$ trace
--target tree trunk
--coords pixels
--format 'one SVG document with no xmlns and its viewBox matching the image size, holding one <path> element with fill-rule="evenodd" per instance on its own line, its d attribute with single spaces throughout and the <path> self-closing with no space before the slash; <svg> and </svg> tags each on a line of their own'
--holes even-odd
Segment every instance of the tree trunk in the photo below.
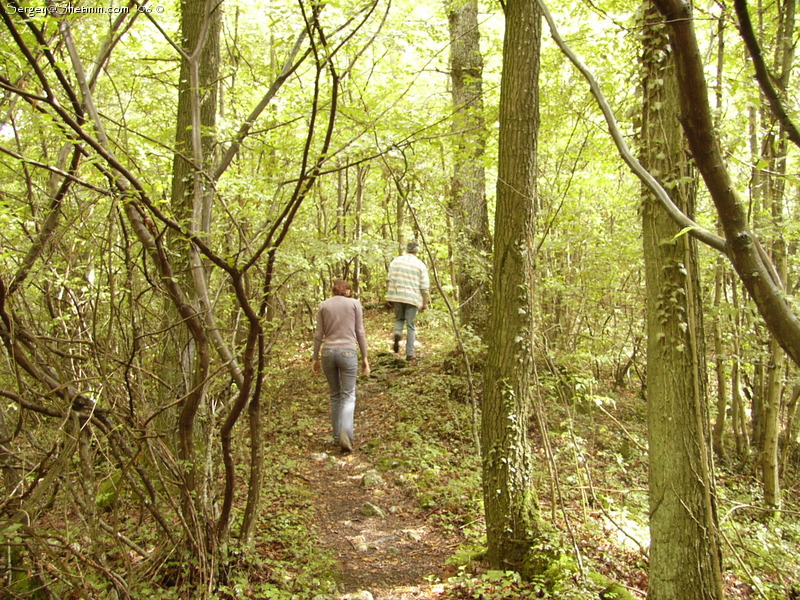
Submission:
<svg viewBox="0 0 800 600">
<path fill-rule="evenodd" d="M 712 120 L 703 62 L 694 29 L 691 4 L 682 0 L 653 0 L 667 21 L 681 94 L 682 121 L 693 157 L 711 195 L 724 231 L 729 258 L 770 331 L 795 364 L 800 365 L 800 320 L 787 300 L 773 265 L 766 256 L 757 239 L 749 229 L 747 214 L 723 159 L 721 147 Z"/>
<path fill-rule="evenodd" d="M 731 372 L 732 402 L 732 427 L 735 438 L 736 451 L 737 455 L 741 461 L 745 461 L 749 455 L 750 451 L 750 440 L 747 430 L 747 418 L 741 391 L 742 380 L 741 375 L 741 364 L 736 350 Z"/>
<path fill-rule="evenodd" d="M 770 346 L 770 360 L 768 365 L 767 384 L 764 399 L 764 427 L 760 463 L 762 474 L 765 506 L 777 514 L 781 506 L 781 493 L 779 467 L 779 453 L 781 401 L 784 389 L 783 376 L 785 369 L 785 354 L 775 341 L 771 339 Z"/>
<path fill-rule="evenodd" d="M 715 272 L 714 317 L 712 324 L 712 332 L 714 347 L 714 362 L 717 387 L 717 412 L 712 435 L 712 446 L 715 456 L 722 460 L 726 457 L 725 434 L 728 402 L 726 362 L 725 357 L 726 353 L 724 339 L 724 320 L 720 311 L 725 295 L 726 273 L 726 263 L 724 257 L 718 256 Z M 726 19 L 720 16 L 717 23 L 717 66 L 715 90 L 715 97 L 717 116 L 723 113 L 723 105 L 722 101 L 724 80 L 723 76 L 725 52 L 725 27 Z"/>
<path fill-rule="evenodd" d="M 725 443 L 725 431 L 728 399 L 725 351 L 723 339 L 723 325 L 720 311 L 724 294 L 725 272 L 724 258 L 720 257 L 715 270 L 715 285 L 714 302 L 715 314 L 712 325 L 713 330 L 714 356 L 714 363 L 717 386 L 717 412 L 713 430 L 713 447 L 714 453 L 720 460 L 724 459 L 726 454 Z"/>
<path fill-rule="evenodd" d="M 500 106 L 499 156 L 492 294 L 488 333 L 488 353 L 484 376 L 484 394 L 481 432 L 483 483 L 489 562 L 495 569 L 512 569 L 525 573 L 527 553 L 541 534 L 538 498 L 531 479 L 532 459 L 528 441 L 528 427 L 531 405 L 534 340 L 534 235 L 538 118 L 538 81 L 540 52 L 541 14 L 535 0 L 510 0 L 507 4 Z"/>
<path fill-rule="evenodd" d="M 800 399 L 800 385 L 794 384 L 791 395 L 786 406 L 786 416 L 784 429 L 781 444 L 781 471 L 785 472 L 788 463 L 789 457 L 792 453 L 797 438 L 796 431 L 796 416 L 798 404 L 798 399 Z"/>
<path fill-rule="evenodd" d="M 737 455 L 741 461 L 746 461 L 750 455 L 751 440 L 748 434 L 748 420 L 745 408 L 745 401 L 743 397 L 742 354 L 741 334 L 743 330 L 741 306 L 739 300 L 739 280 L 732 282 L 731 289 L 732 298 L 731 303 L 734 321 L 732 341 L 733 345 L 733 358 L 731 371 L 732 407 L 732 428 L 734 433 Z"/>
<path fill-rule="evenodd" d="M 206 0 L 181 0 L 181 47 L 185 55 L 181 61 L 176 132 L 172 174 L 171 205 L 175 218 L 193 234 L 208 232 L 210 227 L 211 195 L 204 172 L 210 172 L 216 120 L 221 10 L 219 5 Z M 208 429 L 199 437 L 195 431 L 196 416 L 203 408 L 210 356 L 208 340 L 200 320 L 186 320 L 171 303 L 166 306 L 165 317 L 170 324 L 184 322 L 179 326 L 171 328 L 172 336 L 166 338 L 164 358 L 161 366 L 164 380 L 169 384 L 171 396 L 166 399 L 170 403 L 179 397 L 178 436 L 178 456 L 185 467 L 183 486 L 183 510 L 186 521 L 196 528 L 192 535 L 195 551 L 213 556 L 217 542 L 211 525 L 210 494 L 204 491 L 207 477 L 199 477 L 198 461 L 195 454 L 195 438 L 208 440 L 212 431 Z M 193 270 L 203 268 L 197 249 L 180 236 L 168 235 L 174 273 L 179 287 L 185 292 L 188 303 L 197 309 L 199 293 L 196 278 L 206 276 Z"/>
<path fill-rule="evenodd" d="M 751 435 L 752 445 L 755 454 L 759 456 L 763 453 L 763 443 L 765 426 L 764 419 L 764 396 L 766 392 L 766 368 L 763 361 L 763 353 L 758 358 L 752 359 L 753 365 L 753 375 L 750 402 L 751 424 L 752 431 Z"/>
<path fill-rule="evenodd" d="M 353 293 L 356 298 L 360 298 L 361 272 L 361 247 L 363 231 L 363 225 L 362 216 L 365 178 L 368 170 L 368 166 L 358 166 L 357 171 L 356 210 L 355 216 L 356 220 L 354 236 L 354 240 L 357 250 L 354 260 L 353 273 Z"/>
<path fill-rule="evenodd" d="M 769 104 L 765 100 L 762 104 L 760 123 L 762 130 L 767 132 L 762 141 L 760 150 L 753 142 L 755 165 L 767 164 L 767 169 L 755 168 L 753 172 L 754 188 L 759 188 L 757 198 L 762 200 L 760 224 L 772 232 L 771 247 L 771 258 L 779 278 L 788 287 L 787 249 L 784 239 L 784 202 L 787 165 L 788 138 L 787 123 L 781 120 L 776 133 L 775 118 L 764 107 Z M 784 378 L 786 360 L 784 352 L 774 338 L 770 340 L 762 407 L 762 434 L 759 459 L 763 481 L 765 505 L 776 511 L 780 510 L 781 502 L 779 459 L 781 408 L 785 389 Z M 779 15 L 774 47 L 773 71 L 776 75 L 772 81 L 775 91 L 785 98 L 788 87 L 794 55 L 793 34 L 795 19 L 795 2 L 779 4 Z M 747 37 L 746 23 L 749 19 L 746 4 L 737 1 L 736 6 L 743 35 Z M 761 187 L 754 184 L 760 180 L 764 182 Z"/>
<path fill-rule="evenodd" d="M 454 111 L 452 129 L 457 141 L 452 186 L 451 210 L 454 216 L 456 236 L 456 260 L 461 322 L 482 335 L 486 325 L 488 306 L 488 255 L 491 250 L 485 188 L 485 170 L 483 164 L 486 142 L 486 132 L 483 114 L 482 77 L 483 62 L 479 44 L 478 9 L 477 0 L 450 0 L 447 7 L 450 32 L 450 70 Z"/>
<path fill-rule="evenodd" d="M 401 254 L 404 252 L 406 246 L 405 227 L 405 199 L 403 193 L 397 193 L 396 200 L 396 228 L 397 226 L 396 236 L 398 247 L 398 253 Z M 392 175 L 390 172 L 389 176 L 391 179 Z"/>
<path fill-rule="evenodd" d="M 643 193 L 643 237 L 647 291 L 647 382 L 650 500 L 650 577 L 648 595 L 649 600 L 719 600 L 723 598 L 721 568 L 705 388 L 705 367 L 695 241 L 687 235 L 681 235 L 680 229 L 661 208 L 653 195 L 646 188 Z M 696 178 L 683 152 L 684 142 L 678 119 L 679 90 L 662 20 L 651 3 L 646 2 L 643 34 L 643 74 L 642 163 L 652 173 L 658 173 L 660 181 L 687 215 L 692 216 Z"/>
<path fill-rule="evenodd" d="M 219 38 L 221 23 L 221 9 L 219 5 L 203 0 L 181 0 L 181 47 L 188 56 L 181 61 L 175 147 L 172 175 L 171 205 L 177 221 L 190 224 L 188 228 L 192 233 L 207 232 L 210 227 L 210 207 L 207 202 L 210 197 L 202 172 L 211 166 L 217 106 L 217 85 L 219 66 Z M 190 301 L 196 299 L 196 289 L 191 272 L 194 267 L 189 258 L 197 250 L 177 248 L 185 244 L 185 240 L 172 236 L 174 268 Z M 191 381 L 189 373 L 196 359 L 195 341 L 185 335 L 176 346 L 181 353 L 175 364 L 169 365 L 187 382 Z M 191 415 L 184 415 L 184 420 L 189 420 Z"/>
</svg>

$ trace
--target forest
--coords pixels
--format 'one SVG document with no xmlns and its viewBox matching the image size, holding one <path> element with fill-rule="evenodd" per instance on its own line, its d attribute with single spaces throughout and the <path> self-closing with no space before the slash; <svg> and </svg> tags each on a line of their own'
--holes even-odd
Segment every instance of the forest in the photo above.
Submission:
<svg viewBox="0 0 800 600">
<path fill-rule="evenodd" d="M 414 2 L 406 0 L 3 0 L 0 57 L 0 598 L 360 600 L 498 600 L 508 598 L 699 600 L 800 599 L 800 371 L 799 251 L 800 197 L 796 2 L 792 1 L 572 0 L 551 6 L 544 0 Z M 328 386 L 311 363 L 317 312 L 337 279 L 347 280 L 363 309 L 371 373 L 358 376 L 353 452 L 331 446 Z M 430 275 L 430 306 L 418 315 L 414 362 L 393 349 L 393 313 L 386 301 L 388 267 L 414 241 Z"/>
</svg>

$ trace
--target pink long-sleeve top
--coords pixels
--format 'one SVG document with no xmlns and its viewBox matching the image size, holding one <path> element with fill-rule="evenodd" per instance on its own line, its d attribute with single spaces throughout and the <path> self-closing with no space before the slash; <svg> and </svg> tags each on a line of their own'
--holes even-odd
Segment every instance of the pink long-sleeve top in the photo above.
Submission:
<svg viewBox="0 0 800 600">
<path fill-rule="evenodd" d="M 362 358 L 367 358 L 367 347 L 366 336 L 363 321 L 363 314 L 360 302 L 355 299 L 336 295 L 326 300 L 320 304 L 317 314 L 316 331 L 314 341 L 313 359 L 318 360 L 320 347 L 360 350 Z"/>
</svg>

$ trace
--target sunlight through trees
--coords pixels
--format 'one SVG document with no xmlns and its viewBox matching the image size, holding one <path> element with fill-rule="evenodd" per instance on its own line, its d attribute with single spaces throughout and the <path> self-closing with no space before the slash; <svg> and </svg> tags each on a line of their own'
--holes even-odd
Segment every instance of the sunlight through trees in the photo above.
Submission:
<svg viewBox="0 0 800 600">
<path fill-rule="evenodd" d="M 355 591 L 337 588 L 336 562 L 313 525 L 320 482 L 362 467 L 380 471 L 385 485 L 369 499 L 395 525 L 404 517 L 379 506 L 383 492 L 421 520 L 453 565 L 431 565 L 431 584 L 441 599 L 523 597 L 593 598 L 619 591 L 634 597 L 795 597 L 800 526 L 797 516 L 800 325 L 797 301 L 799 180 L 796 105 L 796 3 L 695 5 L 669 0 L 638 6 L 613 0 L 546 5 L 539 0 L 417 2 L 238 0 L 64 2 L 8 0 L 0 9 L 0 418 L 2 597 L 304 598 Z M 365 381 L 364 428 L 350 463 L 331 455 L 315 429 L 325 402 L 307 371 L 315 307 L 339 277 L 350 280 L 367 317 L 373 375 Z M 421 241 L 432 279 L 431 308 L 421 315 L 416 364 L 394 363 L 385 297 L 386 266 L 411 237 Z M 368 558 L 361 541 L 349 539 L 338 548 L 357 566 Z"/>
</svg>

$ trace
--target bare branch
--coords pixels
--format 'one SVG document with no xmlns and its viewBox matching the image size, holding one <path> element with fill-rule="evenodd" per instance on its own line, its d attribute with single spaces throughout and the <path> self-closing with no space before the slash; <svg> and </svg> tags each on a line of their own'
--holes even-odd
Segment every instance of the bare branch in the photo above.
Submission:
<svg viewBox="0 0 800 600">
<path fill-rule="evenodd" d="M 761 250 L 757 238 L 749 228 L 747 214 L 725 163 L 709 105 L 704 68 L 694 29 L 690 5 L 682 0 L 653 0 L 666 20 L 675 61 L 681 94 L 682 123 L 696 163 L 710 193 L 725 235 L 729 258 L 773 336 L 796 364 L 800 365 L 800 322 L 779 284 L 775 280 L 775 267 Z"/>
<path fill-rule="evenodd" d="M 683 213 L 663 187 L 635 157 L 628 146 L 619 127 L 612 109 L 605 97 L 598 82 L 590 70 L 565 42 L 559 33 L 555 21 L 549 11 L 544 0 L 537 0 L 548 23 L 553 39 L 564 54 L 582 74 L 589 84 L 591 92 L 601 109 L 605 118 L 611 135 L 623 160 L 633 172 L 656 197 L 672 219 L 679 225 L 700 241 L 722 252 L 727 253 L 726 241 L 719 236 L 703 228 Z"/>
<path fill-rule="evenodd" d="M 779 93 L 772 82 L 773 78 L 767 67 L 750 18 L 746 0 L 735 0 L 734 5 L 738 17 L 740 34 L 747 48 L 753 63 L 756 78 L 762 91 L 767 99 L 772 111 L 779 121 L 787 135 L 794 145 L 800 148 L 800 132 L 792 120 L 785 108 Z M 788 2 L 787 6 L 790 10 L 794 10 L 794 2 Z"/>
<path fill-rule="evenodd" d="M 238 152 L 242 143 L 249 133 L 253 125 L 263 111 L 269 104 L 285 81 L 300 65 L 310 53 L 309 48 L 300 59 L 294 62 L 306 36 L 305 28 L 298 37 L 296 43 L 286 60 L 280 73 L 255 108 L 240 127 L 233 141 L 220 161 L 212 176 L 212 180 L 216 182 L 223 175 Z"/>
</svg>

